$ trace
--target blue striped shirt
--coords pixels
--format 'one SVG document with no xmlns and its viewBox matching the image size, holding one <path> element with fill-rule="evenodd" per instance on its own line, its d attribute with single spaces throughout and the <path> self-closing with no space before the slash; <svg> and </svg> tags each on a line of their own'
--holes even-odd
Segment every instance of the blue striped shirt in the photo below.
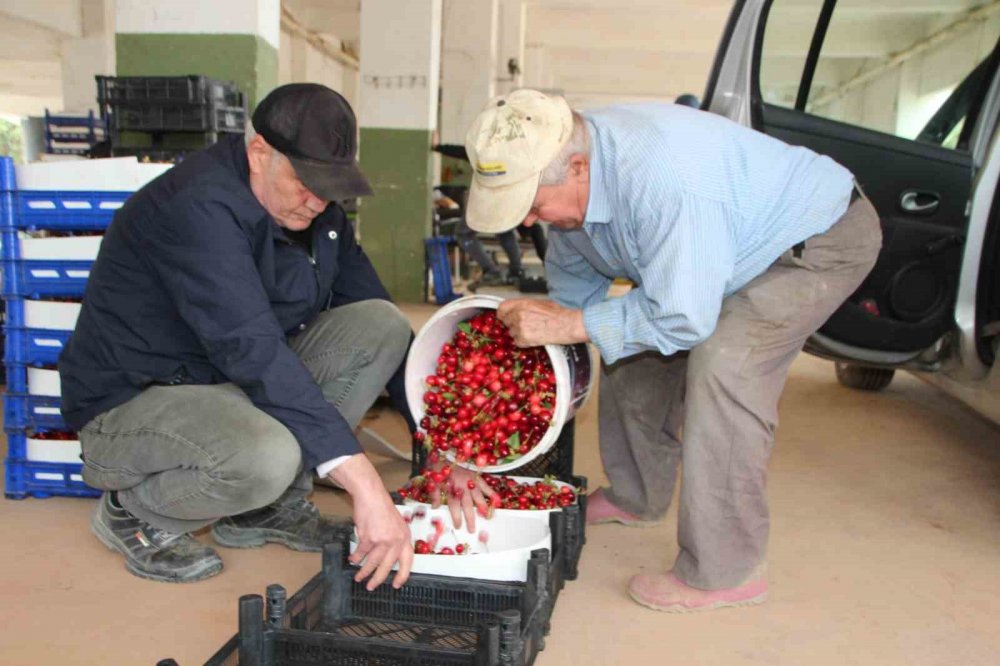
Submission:
<svg viewBox="0 0 1000 666">
<path fill-rule="evenodd" d="M 551 298 L 563 305 L 583 310 L 584 324 L 590 338 L 608 363 L 649 349 L 666 355 L 691 348 L 707 339 L 715 329 L 723 300 L 766 270 L 783 252 L 809 237 L 826 231 L 846 211 L 852 187 L 852 173 L 832 160 L 801 147 L 794 147 L 713 114 L 671 104 L 643 104 L 605 108 L 585 114 L 591 135 L 589 198 L 583 228 L 573 230 L 550 229 L 550 246 L 545 263 Z M 615 277 L 629 278 L 638 286 L 621 298 L 606 298 L 608 287 Z"/>
</svg>

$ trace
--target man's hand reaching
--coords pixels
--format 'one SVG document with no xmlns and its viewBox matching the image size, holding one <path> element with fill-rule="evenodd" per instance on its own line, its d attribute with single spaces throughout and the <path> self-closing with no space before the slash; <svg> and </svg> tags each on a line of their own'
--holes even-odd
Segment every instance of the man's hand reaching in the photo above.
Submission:
<svg viewBox="0 0 1000 666">
<path fill-rule="evenodd" d="M 369 577 L 367 588 L 371 592 L 387 578 L 393 566 L 398 562 L 399 567 L 392 584 L 397 589 L 403 585 L 408 578 L 412 564 L 413 552 L 410 529 L 394 505 L 377 472 L 364 454 L 356 454 L 333 470 L 329 475 L 332 480 L 342 486 L 351 494 L 354 506 L 354 518 L 359 540 L 358 547 L 349 559 L 354 564 L 364 563 L 355 578 L 358 583 Z"/>
<path fill-rule="evenodd" d="M 447 486 L 447 503 L 455 526 L 460 527 L 463 523 L 463 515 L 468 529 L 471 533 L 475 528 L 477 512 L 484 516 L 489 514 L 490 498 L 496 494 L 478 473 L 455 465 L 453 466 L 446 482 Z M 435 501 L 434 508 L 440 507 L 440 501 Z"/>
</svg>

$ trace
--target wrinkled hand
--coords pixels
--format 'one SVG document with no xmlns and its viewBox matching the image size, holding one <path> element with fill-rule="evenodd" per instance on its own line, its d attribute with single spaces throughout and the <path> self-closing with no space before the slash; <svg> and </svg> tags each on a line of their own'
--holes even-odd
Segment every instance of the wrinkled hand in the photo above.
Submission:
<svg viewBox="0 0 1000 666">
<path fill-rule="evenodd" d="M 470 470 L 454 465 L 448 479 L 447 502 L 455 527 L 461 527 L 464 516 L 468 531 L 473 532 L 475 528 L 475 517 L 477 512 L 484 516 L 488 514 L 489 508 L 489 498 L 496 494 L 483 479 L 481 475 Z M 441 504 L 436 499 L 432 507 L 436 508 Z M 468 488 L 469 481 L 473 482 L 473 489 Z"/>
<path fill-rule="evenodd" d="M 564 307 L 551 300 L 543 299 L 507 299 L 498 306 L 497 317 L 507 326 L 516 345 L 526 347 L 548 344 L 573 344 L 589 340 L 583 321 L 582 311 Z"/>
<path fill-rule="evenodd" d="M 370 592 L 386 580 L 393 566 L 398 562 L 399 567 L 392 584 L 397 589 L 407 581 L 412 564 L 413 552 L 410 530 L 392 501 L 376 471 L 364 454 L 356 454 L 339 466 L 330 474 L 331 479 L 340 484 L 351 494 L 354 506 L 354 519 L 359 541 L 357 548 L 350 558 L 351 564 L 363 563 L 354 580 L 360 582 L 369 577 L 366 587 Z"/>
</svg>

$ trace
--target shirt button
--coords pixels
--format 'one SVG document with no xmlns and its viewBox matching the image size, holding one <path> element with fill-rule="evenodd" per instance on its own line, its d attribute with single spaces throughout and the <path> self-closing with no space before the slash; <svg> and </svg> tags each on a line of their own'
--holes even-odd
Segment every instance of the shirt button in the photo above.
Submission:
<svg viewBox="0 0 1000 666">
<path fill-rule="evenodd" d="M 307 326 L 305 323 L 303 323 L 299 325 L 298 328 L 300 331 L 305 330 Z"/>
<path fill-rule="evenodd" d="M 331 230 L 328 234 L 329 239 L 334 240 L 337 238 L 337 232 Z"/>
</svg>

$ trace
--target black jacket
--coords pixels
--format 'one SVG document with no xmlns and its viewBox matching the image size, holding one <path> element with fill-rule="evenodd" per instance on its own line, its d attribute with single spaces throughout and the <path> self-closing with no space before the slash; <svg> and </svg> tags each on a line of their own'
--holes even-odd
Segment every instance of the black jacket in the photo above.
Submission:
<svg viewBox="0 0 1000 666">
<path fill-rule="evenodd" d="M 229 135 L 212 147 L 190 157 L 135 193 L 114 216 L 90 275 L 79 320 L 59 362 L 63 396 L 62 412 L 70 428 L 79 429 L 97 415 L 125 402 L 152 385 L 235 383 L 243 389 L 255 405 L 288 427 L 302 447 L 304 466 L 308 468 L 340 455 L 357 453 L 361 448 L 346 421 L 326 399 L 304 365 L 288 346 L 286 339 L 326 309 L 368 299 L 390 299 L 371 264 L 355 240 L 352 227 L 340 206 L 332 204 L 311 223 L 311 250 L 289 238 L 259 203 L 249 187 L 248 163 L 242 135 Z M 395 403 L 406 416 L 402 365 L 388 386 Z"/>
</svg>

